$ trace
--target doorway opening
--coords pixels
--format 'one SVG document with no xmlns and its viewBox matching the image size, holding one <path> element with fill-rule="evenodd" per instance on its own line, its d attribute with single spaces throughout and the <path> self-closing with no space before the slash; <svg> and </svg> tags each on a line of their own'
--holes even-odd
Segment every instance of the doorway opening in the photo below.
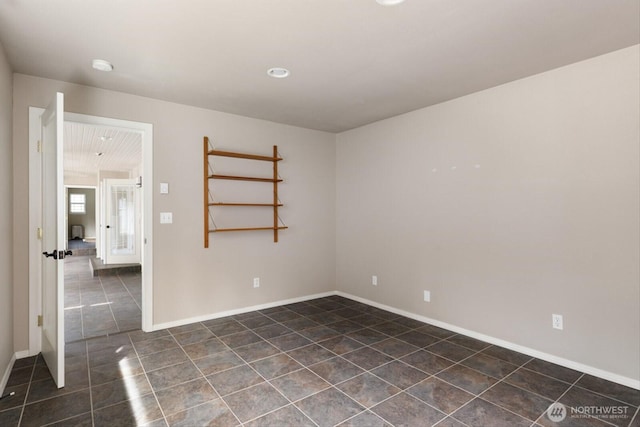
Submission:
<svg viewBox="0 0 640 427">
<path fill-rule="evenodd" d="M 69 152 L 64 161 L 65 214 L 68 247 L 75 255 L 65 259 L 65 284 L 71 289 L 64 307 L 66 342 L 96 336 L 99 331 L 109 334 L 135 329 L 152 330 L 152 190 L 141 185 L 152 181 L 152 124 L 70 113 L 64 113 L 65 140 L 64 146 Z M 103 263 L 110 250 L 106 243 L 111 218 L 105 208 L 106 204 L 101 189 L 106 179 L 127 179 L 134 183 L 136 191 L 136 210 L 120 209 L 125 213 L 133 214 L 126 218 L 116 218 L 118 238 L 126 235 L 128 239 L 124 249 L 134 247 L 138 258 L 127 262 L 128 271 L 114 269 L 112 275 L 94 275 L 95 265 L 112 266 L 112 262 Z M 40 159 L 36 149 L 30 152 L 30 269 L 30 316 L 37 317 L 41 310 L 42 302 L 41 288 L 42 244 L 38 237 L 42 202 Z M 39 139 L 39 122 L 43 109 L 29 108 L 30 147 L 36 147 Z M 41 331 L 35 322 L 30 322 L 29 331 L 30 355 L 41 351 Z M 84 317 L 78 314 L 79 309 L 94 313 Z M 121 245 L 117 250 L 124 251 Z"/>
</svg>

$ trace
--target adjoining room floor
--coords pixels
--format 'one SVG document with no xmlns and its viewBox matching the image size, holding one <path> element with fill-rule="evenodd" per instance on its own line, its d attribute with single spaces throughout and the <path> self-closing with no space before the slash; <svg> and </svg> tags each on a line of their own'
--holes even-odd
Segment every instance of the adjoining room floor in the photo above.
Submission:
<svg viewBox="0 0 640 427">
<path fill-rule="evenodd" d="M 0 401 L 0 426 L 78 425 L 83 426 L 127 426 L 131 425 L 176 426 L 432 426 L 639 426 L 640 391 L 619 385 L 341 297 L 334 296 L 148 333 L 137 331 L 73 343 L 66 346 L 67 387 L 56 390 L 40 356 L 16 361 L 5 393 L 15 392 L 14 396 Z M 545 415 L 548 407 L 558 401 L 570 408 L 601 408 L 600 418 L 579 418 L 569 410 L 565 420 L 555 424 Z M 617 414 L 620 418 L 605 418 L 605 414 Z"/>
<path fill-rule="evenodd" d="M 93 277 L 90 262 L 90 256 L 74 256 L 65 258 L 65 342 L 72 342 L 76 340 L 141 329 L 141 273 L 122 272 L 112 275 Z"/>
</svg>

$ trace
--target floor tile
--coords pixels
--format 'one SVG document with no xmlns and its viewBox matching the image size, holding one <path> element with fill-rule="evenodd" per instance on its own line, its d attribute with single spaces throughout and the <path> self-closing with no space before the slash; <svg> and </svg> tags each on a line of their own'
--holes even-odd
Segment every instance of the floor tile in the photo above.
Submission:
<svg viewBox="0 0 640 427">
<path fill-rule="evenodd" d="M 337 388 L 341 390 L 364 407 L 371 407 L 392 396 L 402 391 L 393 385 L 388 383 L 369 373 L 364 373 L 338 385 Z"/>
<path fill-rule="evenodd" d="M 410 331 L 410 328 L 394 322 L 386 322 L 372 326 L 371 325 L 371 329 L 373 329 L 383 333 L 387 335 L 395 337 L 396 336 Z"/>
<path fill-rule="evenodd" d="M 71 393 L 86 389 L 89 387 L 89 380 L 88 371 L 84 369 L 65 373 L 65 388 L 58 388 L 54 381 L 50 376 L 46 379 L 32 382 L 29 391 L 27 398 L 27 403 L 31 403 L 53 397 Z"/>
<path fill-rule="evenodd" d="M 516 413 L 532 421 L 534 421 L 547 410 L 553 401 L 542 397 L 533 393 L 511 385 L 502 381 L 482 394 L 483 399 Z"/>
<path fill-rule="evenodd" d="M 148 356 L 139 358 L 142 365 L 147 372 L 166 367 L 172 365 L 188 361 L 188 357 L 182 349 L 178 347 L 173 349 L 154 353 Z"/>
<path fill-rule="evenodd" d="M 26 426 L 35 425 L 42 425 L 54 422 L 90 411 L 91 409 L 89 389 L 85 389 L 74 393 L 67 394 L 49 399 L 26 405 L 21 424 Z"/>
<path fill-rule="evenodd" d="M 371 371 L 372 373 L 390 383 L 402 389 L 412 386 L 428 377 L 429 375 L 417 369 L 398 361 L 393 361 Z"/>
<path fill-rule="evenodd" d="M 274 427 L 279 426 L 312 427 L 317 426 L 298 409 L 294 405 L 289 405 L 275 411 L 247 423 L 243 426 L 250 427 Z"/>
<path fill-rule="evenodd" d="M 389 336 L 378 331 L 369 328 L 366 328 L 346 334 L 349 337 L 366 345 L 370 345 L 375 343 L 389 338 Z"/>
<path fill-rule="evenodd" d="M 243 359 L 247 362 L 251 362 L 280 353 L 281 351 L 268 342 L 264 341 L 256 343 L 234 349 L 235 353 L 239 355 Z"/>
<path fill-rule="evenodd" d="M 456 410 L 461 406 L 473 399 L 475 396 L 459 388 L 445 382 L 435 377 L 431 377 L 423 381 L 408 389 L 407 393 L 434 407 L 447 414 L 449 414 Z"/>
<path fill-rule="evenodd" d="M 0 424 L 4 427 L 17 427 L 22 413 L 22 407 L 18 407 L 20 408 L 16 408 L 3 411 L 0 412 Z"/>
<path fill-rule="evenodd" d="M 400 340 L 393 338 L 388 339 L 371 345 L 371 347 L 384 353 L 390 356 L 395 358 L 399 358 L 406 355 L 419 350 L 419 348 Z"/>
<path fill-rule="evenodd" d="M 212 355 L 197 359 L 193 361 L 199 370 L 206 376 L 239 366 L 244 365 L 244 361 L 238 357 L 235 353 L 229 350 L 226 350 Z"/>
<path fill-rule="evenodd" d="M 159 391 L 156 395 L 165 416 L 183 411 L 206 402 L 213 401 L 219 397 L 206 379 L 197 379 L 192 381 Z"/>
<path fill-rule="evenodd" d="M 302 369 L 277 378 L 271 381 L 271 384 L 275 387 L 290 400 L 294 402 L 301 399 L 330 387 L 330 384 L 325 381 L 315 374 L 307 369 Z"/>
<path fill-rule="evenodd" d="M 311 341 L 304 337 L 296 333 L 286 335 L 270 339 L 269 342 L 282 351 L 287 351 L 291 350 L 311 344 Z"/>
<path fill-rule="evenodd" d="M 224 397 L 223 398 L 229 407 L 238 418 L 243 423 L 275 410 L 288 404 L 288 400 L 281 395 L 274 387 L 267 383 L 262 383 L 250 388 L 242 390 Z"/>
<path fill-rule="evenodd" d="M 493 427 L 509 427 L 530 426 L 531 422 L 517 415 L 507 411 L 481 399 L 477 398 L 451 415 L 455 418 L 470 426 L 486 426 L 490 425 Z"/>
<path fill-rule="evenodd" d="M 337 337 L 341 335 L 340 333 L 326 326 L 319 326 L 311 328 L 305 329 L 300 331 L 299 334 L 313 341 L 321 341 Z"/>
<path fill-rule="evenodd" d="M 498 381 L 496 379 L 461 365 L 455 365 L 437 374 L 437 377 L 469 392 L 476 395 L 482 392 Z"/>
<path fill-rule="evenodd" d="M 410 331 L 396 336 L 397 339 L 408 343 L 413 345 L 417 347 L 425 347 L 429 345 L 433 344 L 439 341 L 439 339 L 426 334 L 421 333 L 417 331 Z"/>
<path fill-rule="evenodd" d="M 94 427 L 100 427 L 126 426 L 141 425 L 146 424 L 162 418 L 162 413 L 154 396 L 151 394 L 140 397 L 111 406 L 94 410 Z"/>
<path fill-rule="evenodd" d="M 268 339 L 280 336 L 289 334 L 293 332 L 292 330 L 280 324 L 273 323 L 269 325 L 254 329 L 253 331 L 263 339 Z"/>
<path fill-rule="evenodd" d="M 135 348 L 139 357 L 147 356 L 157 352 L 164 351 L 174 348 L 178 348 L 178 344 L 173 337 L 169 336 L 167 337 L 163 337 L 152 340 L 148 340 L 134 343 Z"/>
<path fill-rule="evenodd" d="M 523 366 L 526 368 L 565 382 L 572 383 L 579 379 L 583 374 L 577 371 L 535 358 Z"/>
<path fill-rule="evenodd" d="M 339 357 L 335 357 L 335 358 L 313 365 L 309 368 L 314 372 L 327 381 L 332 384 L 336 384 L 351 378 L 365 371 L 350 362 Z"/>
<path fill-rule="evenodd" d="M 391 427 L 391 425 L 386 422 L 376 415 L 371 412 L 367 411 L 360 414 L 354 417 L 349 419 L 338 425 L 338 427 Z"/>
<path fill-rule="evenodd" d="M 316 344 L 312 344 L 307 346 L 299 348 L 286 353 L 291 357 L 304 366 L 307 366 L 315 364 L 331 358 L 335 356 L 335 354 L 328 350 Z"/>
<path fill-rule="evenodd" d="M 416 329 L 416 331 L 430 335 L 441 339 L 445 339 L 454 335 L 455 335 L 455 332 L 442 328 L 427 324 L 424 326 L 422 326 Z"/>
<path fill-rule="evenodd" d="M 92 400 L 94 409 L 98 409 L 106 406 L 110 406 L 124 401 L 143 396 L 152 392 L 151 387 L 145 375 L 132 376 L 95 386 L 91 387 Z"/>
<path fill-rule="evenodd" d="M 455 362 L 458 362 L 474 354 L 475 351 L 455 344 L 447 341 L 442 341 L 426 347 L 425 349 L 430 352 L 451 360 Z"/>
<path fill-rule="evenodd" d="M 168 424 L 172 427 L 189 427 L 200 426 L 223 427 L 238 426 L 240 423 L 224 402 L 220 399 L 218 399 L 168 416 L 167 417 Z"/>
<path fill-rule="evenodd" d="M 360 404 L 334 388 L 330 388 L 300 401 L 295 404 L 298 408 L 308 416 L 320 427 L 327 427 L 335 425 L 362 412 L 365 409 Z M 326 409 L 331 407 L 331 411 Z"/>
<path fill-rule="evenodd" d="M 444 417 L 444 414 L 404 392 L 403 392 L 387 400 L 372 408 L 371 411 L 375 413 L 393 425 L 414 426 L 421 426 L 423 425 L 430 426 L 434 424 Z"/>
<path fill-rule="evenodd" d="M 585 413 L 603 421 L 619 426 L 627 426 L 631 421 L 633 415 L 638 407 L 623 403 L 579 387 L 574 386 L 558 400 L 564 405 L 577 411 L 584 411 L 577 413 L 581 414 Z M 615 417 L 607 413 L 592 413 L 590 408 L 600 408 L 606 411 L 616 407 L 616 412 Z"/>
<path fill-rule="evenodd" d="M 237 391 L 260 383 L 264 381 L 264 379 L 248 365 L 244 365 L 207 376 L 207 380 L 211 383 L 217 392 L 222 396 L 224 396 Z"/>
<path fill-rule="evenodd" d="M 485 354 L 479 353 L 468 358 L 461 362 L 462 365 L 469 367 L 498 379 L 501 379 L 516 370 L 518 367 L 505 361 L 491 357 Z"/>
<path fill-rule="evenodd" d="M 567 391 L 570 386 L 569 384 L 559 381 L 524 368 L 521 368 L 516 371 L 504 379 L 505 382 L 535 393 L 554 401 L 558 399 L 563 393 Z"/>
<path fill-rule="evenodd" d="M 174 334 L 175 340 L 181 345 L 187 345 L 205 341 L 214 337 L 213 333 L 207 329 L 200 329 L 196 330 L 179 334 Z"/>
<path fill-rule="evenodd" d="M 603 395 L 610 397 L 637 407 L 640 406 L 640 390 L 634 389 L 599 378 L 589 375 L 585 375 L 575 384 L 578 386 Z"/>
<path fill-rule="evenodd" d="M 219 339 L 231 348 L 235 348 L 259 342 L 263 339 L 259 337 L 259 336 L 252 332 L 248 330 L 245 331 L 224 336 Z"/>
<path fill-rule="evenodd" d="M 483 350 L 482 349 L 482 354 L 486 354 L 493 357 L 503 360 L 516 365 L 520 366 L 533 359 L 532 357 L 524 354 L 507 349 L 502 347 L 496 346 L 491 346 Z"/>
<path fill-rule="evenodd" d="M 458 345 L 468 348 L 475 351 L 479 351 L 485 349 L 491 345 L 486 342 L 463 335 L 455 335 L 455 336 L 447 338 L 447 341 L 451 342 Z"/>
<path fill-rule="evenodd" d="M 138 360 L 131 358 L 132 359 L 127 359 L 115 364 L 106 364 L 90 368 L 91 384 L 93 385 L 97 385 L 130 376 L 142 374 L 144 371 L 142 366 Z"/>
<path fill-rule="evenodd" d="M 339 355 L 350 352 L 357 349 L 361 348 L 363 344 L 359 342 L 345 336 L 341 336 L 320 342 L 319 345 Z"/>
<path fill-rule="evenodd" d="M 349 353 L 344 354 L 341 356 L 358 366 L 366 370 L 370 370 L 392 361 L 393 358 L 370 347 L 364 347 Z"/>
<path fill-rule="evenodd" d="M 203 376 L 190 360 L 189 361 L 163 368 L 147 373 L 148 378 L 151 385 L 155 391 L 170 387 L 189 381 L 202 377 Z"/>
<path fill-rule="evenodd" d="M 299 331 L 310 328 L 314 327 L 319 326 L 319 324 L 305 317 L 300 316 L 294 319 L 282 322 L 283 325 L 290 329 L 295 331 Z"/>
<path fill-rule="evenodd" d="M 418 351 L 403 357 L 400 360 L 429 374 L 435 374 L 451 366 L 454 362 L 436 355 L 430 352 L 423 350 Z"/>
<path fill-rule="evenodd" d="M 240 332 L 246 331 L 248 329 L 240 323 L 234 320 L 229 321 L 224 323 L 207 326 L 209 330 L 217 336 L 220 337 L 233 334 Z"/>
<path fill-rule="evenodd" d="M 201 342 L 184 346 L 183 345 L 183 349 L 188 356 L 192 359 L 197 359 L 203 357 L 209 356 L 228 349 L 219 339 L 214 338 L 206 341 Z"/>
<path fill-rule="evenodd" d="M 251 366 L 267 380 L 281 376 L 293 371 L 298 370 L 304 367 L 286 354 L 279 354 L 251 363 Z"/>
</svg>

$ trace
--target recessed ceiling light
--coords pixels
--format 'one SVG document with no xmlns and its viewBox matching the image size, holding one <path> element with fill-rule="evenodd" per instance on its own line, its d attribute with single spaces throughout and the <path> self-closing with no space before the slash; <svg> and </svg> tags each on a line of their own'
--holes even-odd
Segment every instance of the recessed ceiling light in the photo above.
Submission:
<svg viewBox="0 0 640 427">
<path fill-rule="evenodd" d="M 376 0 L 377 3 L 384 6 L 390 6 L 397 5 L 404 2 L 406 0 Z"/>
<path fill-rule="evenodd" d="M 270 68 L 267 72 L 268 75 L 275 78 L 285 78 L 289 76 L 290 74 L 289 70 L 279 67 Z"/>
<path fill-rule="evenodd" d="M 92 62 L 92 67 L 96 70 L 100 71 L 109 72 L 113 70 L 114 69 L 113 65 L 109 62 L 105 60 L 99 59 L 94 59 Z"/>
<path fill-rule="evenodd" d="M 100 136 L 99 139 L 104 142 L 105 141 L 110 141 L 114 138 L 105 136 Z"/>
</svg>

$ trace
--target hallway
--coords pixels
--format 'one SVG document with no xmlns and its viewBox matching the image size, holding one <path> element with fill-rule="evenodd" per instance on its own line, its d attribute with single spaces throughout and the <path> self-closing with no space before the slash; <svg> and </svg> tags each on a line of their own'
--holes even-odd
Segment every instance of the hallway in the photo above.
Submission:
<svg viewBox="0 0 640 427">
<path fill-rule="evenodd" d="M 65 259 L 65 341 L 69 342 L 122 332 L 136 330 L 141 328 L 141 273 L 123 273 L 93 277 L 91 269 L 89 256 L 73 256 Z"/>
</svg>

